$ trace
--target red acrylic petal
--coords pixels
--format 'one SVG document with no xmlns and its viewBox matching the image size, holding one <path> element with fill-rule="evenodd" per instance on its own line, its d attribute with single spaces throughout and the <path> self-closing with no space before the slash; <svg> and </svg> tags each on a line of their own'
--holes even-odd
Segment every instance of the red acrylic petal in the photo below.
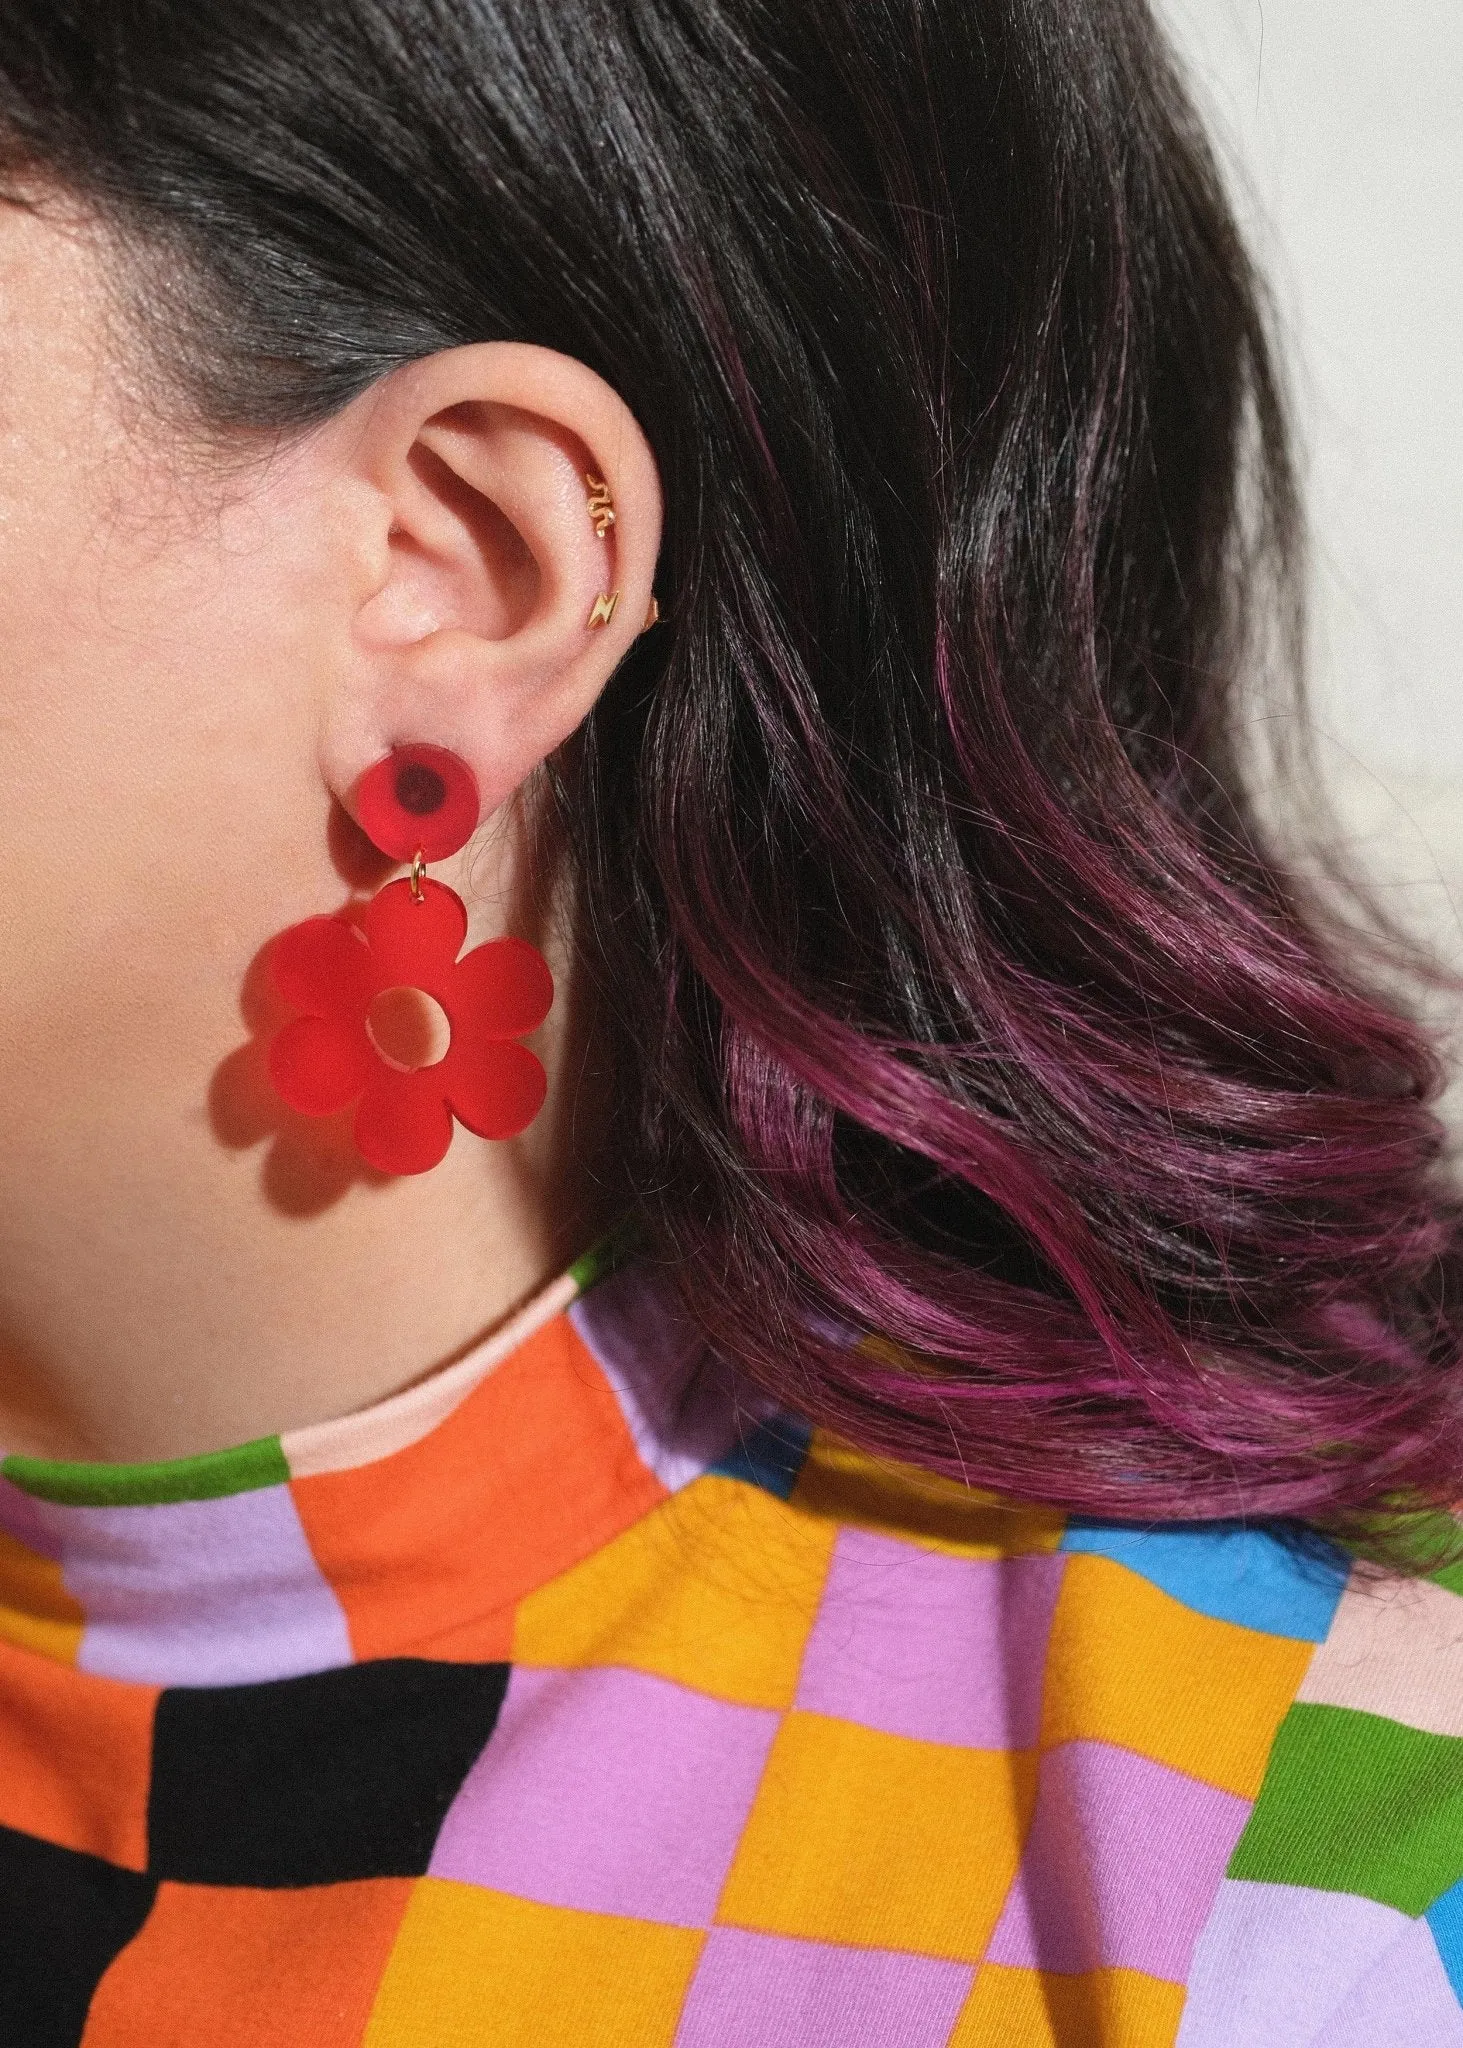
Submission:
<svg viewBox="0 0 1463 2048">
<path fill-rule="evenodd" d="M 443 1098 L 441 1065 L 404 1075 L 379 1066 L 356 1110 L 353 1139 L 362 1158 L 383 1174 L 410 1175 L 427 1171 L 439 1164 L 451 1144 L 453 1118 Z"/>
<path fill-rule="evenodd" d="M 534 1119 L 546 1098 L 546 1074 L 537 1057 L 517 1043 L 486 1043 L 461 1049 L 456 1042 L 446 1058 L 433 1072 L 440 1076 L 453 1110 L 464 1125 L 481 1137 L 495 1140 L 518 1136 Z"/>
<path fill-rule="evenodd" d="M 345 1019 L 363 1014 L 373 989 L 371 960 L 366 948 L 354 928 L 336 917 L 314 917 L 286 930 L 274 940 L 269 957 L 269 972 L 279 994 L 295 1008 L 311 1016 Z"/>
<path fill-rule="evenodd" d="M 376 846 L 396 860 L 410 861 L 420 848 L 427 862 L 445 859 L 465 845 L 478 825 L 482 805 L 476 780 L 466 762 L 447 749 L 427 744 L 411 744 L 396 748 L 362 775 L 354 794 L 354 812 L 361 827 Z"/>
<path fill-rule="evenodd" d="M 485 1039 L 514 1039 L 535 1030 L 550 1012 L 554 993 L 553 977 L 542 955 L 524 940 L 510 937 L 491 941 L 474 949 L 459 962 L 452 982 L 451 1003 L 444 1003 L 455 1032 L 470 1044 Z"/>
<path fill-rule="evenodd" d="M 447 1007 L 446 990 L 450 987 L 454 963 L 467 934 L 467 914 L 461 899 L 447 886 L 426 878 L 421 884 L 421 901 L 415 900 L 408 879 L 390 884 L 375 896 L 364 912 L 364 931 L 371 950 L 373 987 L 377 990 L 398 986 L 421 988 Z"/>
<path fill-rule="evenodd" d="M 277 1033 L 269 1048 L 268 1065 L 274 1088 L 289 1107 L 305 1115 L 320 1116 L 338 1111 L 359 1095 L 380 1065 L 359 1025 L 317 1016 L 303 1016 L 290 1021 Z"/>
</svg>

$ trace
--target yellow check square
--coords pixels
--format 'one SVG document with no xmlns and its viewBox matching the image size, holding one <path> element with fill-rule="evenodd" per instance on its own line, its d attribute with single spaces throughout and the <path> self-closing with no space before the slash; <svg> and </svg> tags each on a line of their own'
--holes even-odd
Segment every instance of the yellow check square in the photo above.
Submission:
<svg viewBox="0 0 1463 2048">
<path fill-rule="evenodd" d="M 1125 1567 L 1098 1555 L 1074 1555 L 1068 1560 L 1049 1638 L 1041 1742 L 1044 1749 L 1082 1738 L 1116 1744 L 1245 1798 L 1257 1796 L 1279 1723 L 1296 1695 L 1314 1650 L 1310 1643 L 1276 1637 L 1197 1613 Z"/>
<path fill-rule="evenodd" d="M 825 1586 L 837 1527 L 740 1481 L 709 1475 L 694 1482 L 595 1554 L 524 1600 L 516 1613 L 512 1654 L 514 1663 L 560 1668 L 611 1665 L 645 1671 L 741 1705 L 782 1709 L 793 1700 L 803 1650 Z"/>
<path fill-rule="evenodd" d="M 796 1710 L 780 1729 L 718 1908 L 719 1922 L 830 1942 L 898 1949 L 974 1962 L 983 1954 L 1015 1874 L 1035 1799 L 1035 1754 L 968 1750 L 919 1741 Z"/>
<path fill-rule="evenodd" d="M 699 1932 L 536 1904 L 467 1884 L 426 1877 L 415 1887 L 372 2010 L 362 2048 L 569 2048 L 671 2048 L 684 1997 L 705 1939 Z"/>
</svg>

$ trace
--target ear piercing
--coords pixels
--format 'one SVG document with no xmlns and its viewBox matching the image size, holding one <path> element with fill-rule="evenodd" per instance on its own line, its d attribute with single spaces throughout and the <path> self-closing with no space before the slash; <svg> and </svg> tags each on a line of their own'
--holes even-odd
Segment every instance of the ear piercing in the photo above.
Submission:
<svg viewBox="0 0 1463 2048">
<path fill-rule="evenodd" d="M 586 471 L 585 478 L 588 494 L 587 502 L 589 516 L 601 541 L 605 538 L 610 527 L 616 523 L 616 514 L 611 493 L 604 479 Z"/>
<path fill-rule="evenodd" d="M 617 515 L 610 489 L 605 480 L 591 472 L 584 472 L 584 480 L 587 490 L 587 508 L 597 536 L 602 542 L 616 522 Z M 587 621 L 586 630 L 607 626 L 612 622 L 621 593 L 616 590 L 597 595 Z M 652 594 L 642 630 L 647 631 L 659 621 L 661 614 L 656 598 Z"/>
</svg>

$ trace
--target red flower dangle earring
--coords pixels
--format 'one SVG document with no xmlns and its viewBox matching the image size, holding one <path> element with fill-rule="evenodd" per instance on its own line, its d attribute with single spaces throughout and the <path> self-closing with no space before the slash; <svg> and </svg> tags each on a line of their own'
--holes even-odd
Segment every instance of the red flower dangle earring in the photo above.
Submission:
<svg viewBox="0 0 1463 2048">
<path fill-rule="evenodd" d="M 480 797 L 471 769 L 457 755 L 435 745 L 401 745 L 367 771 L 356 788 L 356 812 L 362 829 L 383 854 L 412 864 L 410 876 L 385 885 L 366 907 L 359 926 L 338 917 L 318 916 L 288 929 L 273 944 L 269 967 L 278 993 L 300 1013 L 279 1031 L 269 1049 L 269 1070 L 275 1089 L 289 1107 L 310 1117 L 333 1114 L 356 1102 L 353 1136 L 360 1157 L 384 1174 L 405 1175 L 428 1171 L 446 1155 L 456 1119 L 482 1138 L 505 1139 L 523 1132 L 543 1104 L 547 1081 L 541 1062 L 517 1041 L 544 1021 L 553 1001 L 553 978 L 540 952 L 513 936 L 489 941 L 459 958 L 469 922 L 463 901 L 452 889 L 423 875 L 427 862 L 444 859 L 466 844 L 480 820 Z M 399 991 L 418 991 L 440 1008 L 450 1034 L 445 1051 L 429 1061 L 396 1059 L 378 1035 L 382 1005 Z"/>
</svg>

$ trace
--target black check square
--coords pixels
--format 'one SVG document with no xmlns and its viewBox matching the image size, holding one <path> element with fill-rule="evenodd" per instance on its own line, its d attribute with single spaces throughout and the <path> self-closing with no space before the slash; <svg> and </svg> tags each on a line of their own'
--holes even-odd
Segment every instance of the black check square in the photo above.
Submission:
<svg viewBox="0 0 1463 2048">
<path fill-rule="evenodd" d="M 152 1878 L 0 1826 L 0 2042 L 18 2048 L 77 2048 L 95 1988 L 115 1956 L 139 1932 L 152 1906 L 157 1886 Z"/>
<path fill-rule="evenodd" d="M 197 1884 L 286 1887 L 425 1873 L 446 1810 L 496 1725 L 510 1669 L 507 1664 L 461 1664 L 394 1658 L 271 1683 L 163 1692 L 156 1716 L 149 1814 L 149 1869 L 153 1877 Z"/>
</svg>

